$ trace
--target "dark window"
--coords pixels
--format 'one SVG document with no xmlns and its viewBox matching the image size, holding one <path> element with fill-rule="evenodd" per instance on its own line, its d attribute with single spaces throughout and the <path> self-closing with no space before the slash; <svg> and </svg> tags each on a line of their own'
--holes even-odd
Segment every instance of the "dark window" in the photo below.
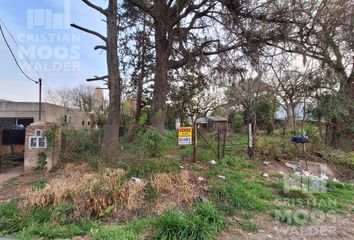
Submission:
<svg viewBox="0 0 354 240">
<path fill-rule="evenodd" d="M 88 126 L 90 126 L 90 121 L 88 121 Z"/>
<path fill-rule="evenodd" d="M 5 145 L 23 145 L 25 141 L 25 129 L 4 129 L 2 132 L 2 144 Z"/>
<path fill-rule="evenodd" d="M 82 126 L 86 125 L 85 124 L 85 121 L 82 121 Z"/>
</svg>

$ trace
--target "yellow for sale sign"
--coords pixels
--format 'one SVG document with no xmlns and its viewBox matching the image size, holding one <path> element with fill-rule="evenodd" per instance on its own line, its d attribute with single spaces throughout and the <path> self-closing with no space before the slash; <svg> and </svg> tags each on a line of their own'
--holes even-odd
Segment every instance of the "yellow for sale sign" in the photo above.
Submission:
<svg viewBox="0 0 354 240">
<path fill-rule="evenodd" d="M 178 130 L 178 144 L 181 145 L 188 145 L 192 144 L 192 127 L 179 127 Z"/>
</svg>

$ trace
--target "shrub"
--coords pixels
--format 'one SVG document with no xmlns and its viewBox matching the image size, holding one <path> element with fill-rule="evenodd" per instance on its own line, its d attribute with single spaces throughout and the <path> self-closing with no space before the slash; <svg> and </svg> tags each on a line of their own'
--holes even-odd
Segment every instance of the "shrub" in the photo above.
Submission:
<svg viewBox="0 0 354 240">
<path fill-rule="evenodd" d="M 160 134 L 155 128 L 150 127 L 145 130 L 145 132 L 139 134 L 139 141 L 141 148 L 141 153 L 150 157 L 155 157 L 160 155 L 162 148 L 162 142 L 163 138 Z"/>
<path fill-rule="evenodd" d="M 237 132 L 235 131 L 240 131 L 241 129 L 245 124 L 244 119 L 242 114 L 238 113 L 237 114 L 236 113 L 232 119 L 231 125 L 233 130 L 233 131 Z"/>
<path fill-rule="evenodd" d="M 86 130 L 64 129 L 62 132 L 61 160 L 65 162 L 79 162 L 85 160 L 87 156 L 98 155 L 100 151 L 101 136 L 103 132 L 100 130 L 92 130 L 94 129 Z"/>
<path fill-rule="evenodd" d="M 41 170 L 45 168 L 47 164 L 47 156 L 45 152 L 41 152 L 39 153 L 38 154 L 38 161 L 36 167 L 33 169 L 37 170 Z"/>
</svg>

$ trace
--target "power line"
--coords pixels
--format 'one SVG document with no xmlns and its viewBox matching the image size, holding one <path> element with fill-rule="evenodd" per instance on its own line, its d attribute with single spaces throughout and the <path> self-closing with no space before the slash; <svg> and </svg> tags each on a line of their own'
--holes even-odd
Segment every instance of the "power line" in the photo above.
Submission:
<svg viewBox="0 0 354 240">
<path fill-rule="evenodd" d="M 42 77 L 38 72 L 31 62 L 27 56 L 21 49 L 21 48 L 17 42 L 13 35 L 8 28 L 2 19 L 0 17 L 0 22 L 1 22 L 8 33 L 12 39 L 15 43 L 18 49 L 25 58 L 28 63 L 29 63 L 31 67 L 35 72 L 37 74 L 39 78 L 43 78 Z"/>
<path fill-rule="evenodd" d="M 19 64 L 9 44 L 4 34 L 1 24 L 0 25 L 0 30 L 3 38 L 6 44 L 6 45 L 10 52 L 17 66 L 24 76 L 31 81 L 36 83 L 37 85 L 38 83 L 38 81 L 34 80 L 27 75 L 23 70 Z"/>
</svg>

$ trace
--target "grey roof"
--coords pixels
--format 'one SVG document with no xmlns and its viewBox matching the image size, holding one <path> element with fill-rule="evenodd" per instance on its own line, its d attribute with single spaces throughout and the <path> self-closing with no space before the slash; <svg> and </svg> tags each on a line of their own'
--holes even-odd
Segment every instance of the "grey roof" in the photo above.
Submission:
<svg viewBox="0 0 354 240">
<path fill-rule="evenodd" d="M 202 117 L 198 118 L 196 122 L 199 123 L 208 123 L 208 121 L 209 119 L 214 122 L 227 122 L 228 120 L 222 117 L 218 116 L 208 116 L 206 117 Z"/>
<path fill-rule="evenodd" d="M 208 118 L 215 122 L 227 122 L 228 120 L 222 117 L 218 116 L 209 116 L 206 118 Z"/>
<path fill-rule="evenodd" d="M 201 117 L 197 119 L 196 123 L 208 123 L 208 121 L 207 117 Z"/>
<path fill-rule="evenodd" d="M 13 102 L 8 100 L 2 99 L 0 99 L 0 102 Z"/>
</svg>

